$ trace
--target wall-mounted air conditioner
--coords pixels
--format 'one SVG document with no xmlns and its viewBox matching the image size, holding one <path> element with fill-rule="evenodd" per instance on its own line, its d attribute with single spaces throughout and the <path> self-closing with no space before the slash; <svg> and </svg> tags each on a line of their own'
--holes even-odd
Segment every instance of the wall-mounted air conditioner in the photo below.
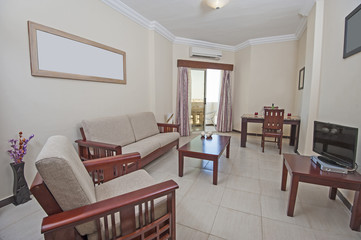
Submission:
<svg viewBox="0 0 361 240">
<path fill-rule="evenodd" d="M 220 59 L 222 56 L 222 51 L 213 49 L 202 48 L 198 47 L 190 47 L 190 57 L 202 57 L 209 58 Z"/>
</svg>

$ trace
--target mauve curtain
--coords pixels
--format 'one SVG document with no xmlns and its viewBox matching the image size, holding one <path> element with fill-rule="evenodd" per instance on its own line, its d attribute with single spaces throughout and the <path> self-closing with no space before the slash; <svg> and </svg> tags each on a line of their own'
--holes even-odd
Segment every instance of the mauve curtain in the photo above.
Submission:
<svg viewBox="0 0 361 240">
<path fill-rule="evenodd" d="M 189 136 L 190 134 L 189 113 L 189 108 L 188 87 L 189 83 L 188 76 L 188 69 L 185 67 L 179 67 L 178 70 L 177 96 L 176 109 L 176 122 L 181 125 L 180 126 L 180 135 L 183 136 Z"/>
<path fill-rule="evenodd" d="M 220 96 L 219 106 L 217 118 L 217 131 L 220 132 L 228 132 L 232 131 L 232 105 L 231 90 L 230 71 L 226 70 L 225 69 L 223 76 L 221 89 Z"/>
</svg>

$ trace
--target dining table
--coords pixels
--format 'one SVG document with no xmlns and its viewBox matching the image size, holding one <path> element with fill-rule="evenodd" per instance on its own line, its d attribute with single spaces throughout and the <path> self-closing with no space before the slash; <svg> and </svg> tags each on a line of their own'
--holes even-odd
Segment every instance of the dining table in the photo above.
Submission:
<svg viewBox="0 0 361 240">
<path fill-rule="evenodd" d="M 284 120 L 284 124 L 286 124 L 291 125 L 291 129 L 289 138 L 290 138 L 289 144 L 290 146 L 294 146 L 294 152 L 297 153 L 298 148 L 300 125 L 300 117 L 298 116 L 285 116 Z M 247 129 L 248 127 L 248 123 L 259 123 L 263 124 L 264 120 L 264 116 L 262 115 L 250 114 L 243 114 L 241 117 L 241 141 L 240 146 L 242 147 L 246 147 L 247 137 L 248 133 Z"/>
</svg>

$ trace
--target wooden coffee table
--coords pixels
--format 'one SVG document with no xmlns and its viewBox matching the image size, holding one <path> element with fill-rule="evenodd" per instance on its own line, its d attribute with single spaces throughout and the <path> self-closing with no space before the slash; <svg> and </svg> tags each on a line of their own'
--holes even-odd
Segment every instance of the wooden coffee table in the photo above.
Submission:
<svg viewBox="0 0 361 240">
<path fill-rule="evenodd" d="M 288 206 L 287 215 L 293 217 L 299 181 L 302 182 L 326 186 L 330 186 L 329 195 L 329 199 L 335 200 L 337 188 L 341 188 L 345 189 L 354 190 L 355 192 L 354 200 L 351 215 L 350 228 L 356 231 L 360 231 L 361 219 L 361 197 L 360 193 L 361 189 L 361 175 L 357 172 L 346 174 L 334 173 L 321 171 L 319 167 L 312 162 L 309 156 L 304 156 L 292 154 L 284 154 L 281 190 L 286 191 L 287 175 L 287 171 L 291 176 L 291 186 Z"/>
<path fill-rule="evenodd" d="M 184 157 L 190 157 L 208 160 L 213 161 L 213 184 L 217 186 L 218 170 L 218 160 L 226 148 L 226 157 L 229 158 L 230 146 L 230 142 L 231 136 L 212 135 L 212 139 L 202 138 L 198 136 L 185 145 L 178 149 L 179 155 L 179 176 L 182 177 L 183 175 L 184 161 Z"/>
</svg>

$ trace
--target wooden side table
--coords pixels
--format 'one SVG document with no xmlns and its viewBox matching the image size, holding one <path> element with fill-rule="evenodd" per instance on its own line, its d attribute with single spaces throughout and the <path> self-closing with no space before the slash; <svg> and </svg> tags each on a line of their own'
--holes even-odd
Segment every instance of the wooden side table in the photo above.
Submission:
<svg viewBox="0 0 361 240">
<path fill-rule="evenodd" d="M 361 175 L 355 171 L 355 173 L 343 174 L 321 171 L 319 167 L 311 161 L 310 157 L 291 154 L 284 154 L 283 163 L 281 190 L 286 191 L 287 175 L 287 171 L 291 176 L 291 186 L 288 206 L 287 215 L 291 217 L 294 215 L 294 211 L 298 187 L 298 183 L 302 182 L 326 186 L 330 186 L 329 195 L 329 199 L 335 200 L 336 196 L 337 188 L 347 189 L 356 191 L 355 194 L 351 215 L 350 228 L 356 231 L 360 231 L 361 219 L 361 198 L 360 194 L 361 184 Z"/>
</svg>

